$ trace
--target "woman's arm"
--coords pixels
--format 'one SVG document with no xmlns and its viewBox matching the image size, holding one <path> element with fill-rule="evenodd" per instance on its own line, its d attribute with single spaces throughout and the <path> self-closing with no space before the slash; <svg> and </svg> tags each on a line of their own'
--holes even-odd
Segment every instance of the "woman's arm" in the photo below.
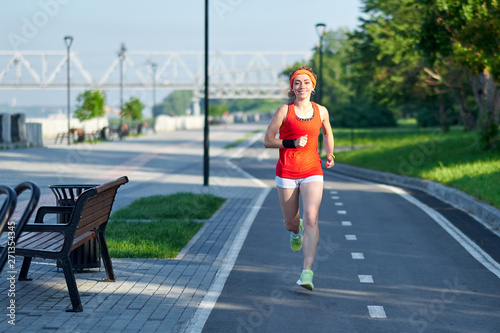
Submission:
<svg viewBox="0 0 500 333">
<path fill-rule="evenodd" d="M 322 132 L 324 137 L 324 141 L 327 157 L 326 168 L 330 168 L 334 166 L 334 157 L 332 156 L 334 152 L 334 138 L 329 118 L 329 112 L 324 106 L 320 106 L 320 111 L 322 123 Z"/>
<path fill-rule="evenodd" d="M 266 148 L 285 148 L 283 144 L 283 140 L 275 138 L 277 134 L 286 117 L 288 109 L 288 105 L 285 104 L 279 107 L 275 113 L 266 131 L 264 139 L 264 144 Z M 307 144 L 307 135 L 293 140 L 295 147 L 304 146 Z"/>
</svg>

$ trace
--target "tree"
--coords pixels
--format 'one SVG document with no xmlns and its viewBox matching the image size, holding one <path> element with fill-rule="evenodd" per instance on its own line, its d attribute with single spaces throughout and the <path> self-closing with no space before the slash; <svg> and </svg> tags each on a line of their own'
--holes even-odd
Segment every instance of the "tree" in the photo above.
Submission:
<svg viewBox="0 0 500 333">
<path fill-rule="evenodd" d="M 371 70 L 376 67 L 370 69 L 368 75 L 363 78 L 362 67 L 353 56 L 356 46 L 355 39 L 350 38 L 349 30 L 341 29 L 327 32 L 323 53 L 323 93 L 322 102 L 330 111 L 331 120 L 334 126 L 341 127 L 377 127 L 396 126 L 394 115 L 388 106 L 381 103 L 375 96 L 377 86 L 372 84 L 373 78 Z M 319 50 L 317 50 L 310 64 L 312 68 L 319 68 Z"/>
<path fill-rule="evenodd" d="M 105 109 L 104 111 L 105 103 L 105 96 L 103 90 L 86 90 L 85 92 L 78 95 L 77 98 L 78 107 L 74 113 L 76 118 L 82 121 L 91 119 L 97 117 L 101 117 L 105 115 Z"/>
<path fill-rule="evenodd" d="M 210 107 L 210 115 L 216 117 L 222 116 L 223 115 L 227 112 L 229 112 L 229 108 L 227 105 L 223 104 L 218 104 L 220 105 L 215 104 L 211 104 Z"/>
<path fill-rule="evenodd" d="M 125 118 L 129 118 L 132 120 L 141 120 L 142 118 L 142 110 L 143 110 L 145 106 L 138 98 L 132 97 L 131 96 L 130 100 L 123 105 L 121 113 L 121 116 Z"/>
<path fill-rule="evenodd" d="M 287 102 L 286 94 L 283 94 L 283 98 L 279 99 L 274 99 L 266 98 L 262 99 L 258 98 L 252 98 L 230 99 L 210 99 L 210 114 L 213 115 L 212 107 L 216 105 L 227 105 L 229 112 L 246 112 L 248 111 L 271 112 L 275 111 L 279 106 Z"/>
<path fill-rule="evenodd" d="M 156 105 L 153 111 L 155 117 L 161 114 L 172 115 L 185 115 L 187 110 L 190 106 L 192 102 L 193 95 L 193 91 L 189 90 L 175 90 L 167 96 L 164 100 L 162 104 Z"/>
<path fill-rule="evenodd" d="M 500 4 L 494 0 L 419 0 L 427 8 L 422 24 L 420 46 L 430 61 L 435 62 L 444 59 L 450 59 L 455 63 L 471 69 L 473 75 L 470 79 L 474 96 L 479 112 L 479 120 L 481 132 L 481 140 L 486 148 L 495 148 L 499 143 L 498 131 L 500 102 L 500 89 L 496 88 L 500 78 Z"/>
<path fill-rule="evenodd" d="M 369 15 L 369 19 L 364 19 L 360 29 L 352 34 L 351 38 L 355 43 L 352 56 L 355 66 L 353 71 L 357 76 L 357 86 L 370 94 L 377 104 L 381 103 L 397 114 L 416 113 L 421 125 L 441 124 L 443 131 L 448 131 L 449 126 L 461 121 L 467 130 L 475 129 L 476 109 L 472 102 L 472 91 L 469 80 L 470 70 L 447 59 L 437 62 L 432 60 L 421 45 L 423 31 L 427 28 L 430 34 L 440 33 L 433 28 L 421 25 L 429 6 L 418 0 L 364 0 L 364 11 Z M 432 44 L 432 38 L 423 41 Z"/>
</svg>

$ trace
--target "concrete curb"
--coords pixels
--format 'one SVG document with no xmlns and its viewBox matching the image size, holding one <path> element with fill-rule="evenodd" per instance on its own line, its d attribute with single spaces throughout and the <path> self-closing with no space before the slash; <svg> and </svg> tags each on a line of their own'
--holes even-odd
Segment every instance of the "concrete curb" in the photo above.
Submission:
<svg viewBox="0 0 500 333">
<path fill-rule="evenodd" d="M 358 177 L 367 178 L 378 182 L 387 184 L 413 188 L 424 191 L 453 206 L 470 214 L 484 224 L 492 229 L 497 230 L 500 228 L 500 210 L 478 199 L 458 190 L 449 187 L 433 181 L 381 172 L 353 166 L 336 163 L 333 171 L 351 176 Z"/>
</svg>

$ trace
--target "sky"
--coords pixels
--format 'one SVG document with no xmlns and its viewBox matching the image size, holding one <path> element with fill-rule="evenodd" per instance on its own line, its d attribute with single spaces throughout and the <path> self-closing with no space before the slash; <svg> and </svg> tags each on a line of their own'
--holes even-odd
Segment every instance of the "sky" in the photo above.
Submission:
<svg viewBox="0 0 500 333">
<path fill-rule="evenodd" d="M 17 1 L 0 0 L 0 51 L 9 50 L 66 51 L 63 37 L 70 34 L 74 39 L 71 50 L 76 53 L 86 68 L 108 67 L 119 51 L 123 42 L 129 51 L 204 51 L 204 28 L 205 2 L 200 0 L 149 0 L 139 1 L 117 0 L 33 0 Z M 359 24 L 361 0 L 310 0 L 306 1 L 234 0 L 209 0 L 209 47 L 211 51 L 309 51 L 317 44 L 318 38 L 315 28 L 316 23 L 325 23 L 329 31 L 344 27 L 354 30 Z M 18 106 L 41 104 L 48 105 L 66 105 L 66 91 L 40 91 L 0 90 L 0 103 L 12 104 L 13 99 Z M 0 72 L 7 66 L 6 57 L 0 57 Z M 157 92 L 157 100 L 163 99 L 168 92 Z"/>
</svg>

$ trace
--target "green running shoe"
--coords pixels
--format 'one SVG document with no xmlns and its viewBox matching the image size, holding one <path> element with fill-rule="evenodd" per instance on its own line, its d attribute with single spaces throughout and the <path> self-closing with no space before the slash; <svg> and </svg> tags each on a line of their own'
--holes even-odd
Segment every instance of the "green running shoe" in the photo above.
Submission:
<svg viewBox="0 0 500 333">
<path fill-rule="evenodd" d="M 303 228 L 303 221 L 304 220 L 300 219 L 300 231 L 298 236 L 295 236 L 293 232 L 291 232 L 290 237 L 290 242 L 291 248 L 294 252 L 298 252 L 302 248 Z"/>
<path fill-rule="evenodd" d="M 315 288 L 314 287 L 312 280 L 313 280 L 313 276 L 314 274 L 312 270 L 305 270 L 301 275 L 297 283 L 300 286 L 311 291 Z"/>
</svg>

